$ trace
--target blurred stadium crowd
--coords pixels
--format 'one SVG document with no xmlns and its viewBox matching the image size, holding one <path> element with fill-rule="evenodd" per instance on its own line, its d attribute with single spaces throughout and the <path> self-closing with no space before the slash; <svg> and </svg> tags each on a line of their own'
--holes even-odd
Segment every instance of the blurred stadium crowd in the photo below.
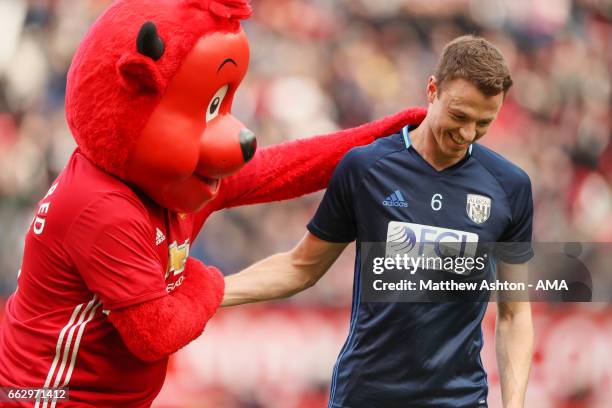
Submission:
<svg viewBox="0 0 612 408">
<path fill-rule="evenodd" d="M 251 67 L 234 103 L 233 113 L 257 134 L 259 147 L 351 126 L 412 106 L 425 104 L 425 84 L 445 43 L 458 35 L 475 32 L 498 44 L 509 63 L 515 82 L 498 120 L 483 141 L 524 168 L 532 178 L 536 210 L 534 232 L 536 241 L 612 242 L 612 146 L 610 142 L 612 5 L 610 0 L 253 0 L 254 16 L 243 24 L 251 42 Z M 35 205 L 62 169 L 75 146 L 65 122 L 63 108 L 66 73 L 73 53 L 88 26 L 110 0 L 1 0 L 0 5 L 0 299 L 14 291 L 25 232 L 33 216 Z M 190 253 L 230 274 L 271 253 L 289 249 L 300 238 L 322 195 L 316 194 L 292 202 L 243 208 L 217 214 L 209 222 Z M 318 286 L 287 302 L 304 310 L 315 305 L 343 308 L 350 304 L 353 254 L 345 254 Z M 321 386 L 314 395 L 324 395 L 331 366 L 321 368 Z M 261 406 L 253 403 L 228 402 L 226 406 Z"/>
</svg>

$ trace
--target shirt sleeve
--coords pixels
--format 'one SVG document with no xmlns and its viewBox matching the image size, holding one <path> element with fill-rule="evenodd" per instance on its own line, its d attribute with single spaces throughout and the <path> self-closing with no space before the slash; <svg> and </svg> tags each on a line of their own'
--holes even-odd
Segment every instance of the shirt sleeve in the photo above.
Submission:
<svg viewBox="0 0 612 408">
<path fill-rule="evenodd" d="M 155 235 L 143 206 L 134 198 L 122 193 L 112 193 L 92 203 L 81 212 L 69 230 L 64 246 L 89 289 L 99 297 L 105 310 L 120 309 L 167 295 L 161 263 L 155 249 Z"/>
<path fill-rule="evenodd" d="M 307 227 L 312 234 L 325 241 L 341 243 L 350 242 L 356 239 L 357 233 L 355 210 L 354 192 L 358 184 L 356 175 L 359 163 L 356 158 L 355 149 L 346 154 L 336 168 L 332 176 L 331 180 L 322 200 L 314 216 L 308 224 Z"/>
<path fill-rule="evenodd" d="M 509 195 L 512 214 L 512 218 L 501 239 L 497 246 L 496 253 L 497 258 L 504 262 L 514 264 L 523 263 L 531 259 L 534 255 L 532 245 L 533 204 L 531 183 L 528 176 L 525 173 L 520 185 Z"/>
</svg>

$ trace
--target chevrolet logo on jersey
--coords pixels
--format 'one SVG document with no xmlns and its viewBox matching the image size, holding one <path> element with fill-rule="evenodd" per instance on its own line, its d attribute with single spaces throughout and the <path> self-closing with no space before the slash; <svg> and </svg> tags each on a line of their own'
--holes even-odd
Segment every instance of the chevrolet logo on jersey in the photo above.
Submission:
<svg viewBox="0 0 612 408">
<path fill-rule="evenodd" d="M 175 276 L 183 272 L 185 268 L 186 262 L 189 255 L 189 239 L 179 246 L 175 240 L 169 247 L 169 251 L 168 264 L 166 273 L 165 278 L 167 279 L 172 272 L 174 277 Z"/>
</svg>

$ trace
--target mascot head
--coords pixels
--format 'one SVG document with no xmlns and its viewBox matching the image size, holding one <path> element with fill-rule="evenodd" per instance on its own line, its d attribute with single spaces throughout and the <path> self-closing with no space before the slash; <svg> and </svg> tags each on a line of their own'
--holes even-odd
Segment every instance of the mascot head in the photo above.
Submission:
<svg viewBox="0 0 612 408">
<path fill-rule="evenodd" d="M 248 0 L 117 0 L 99 17 L 85 37 L 75 55 L 68 76 L 66 103 L 67 121 L 81 151 L 98 166 L 141 190 L 160 205 L 176 211 L 191 212 L 200 208 L 216 194 L 220 179 L 236 172 L 255 154 L 256 136 L 230 114 L 232 102 L 236 91 L 246 72 L 249 60 L 248 43 L 239 21 L 250 16 L 251 10 Z"/>
</svg>

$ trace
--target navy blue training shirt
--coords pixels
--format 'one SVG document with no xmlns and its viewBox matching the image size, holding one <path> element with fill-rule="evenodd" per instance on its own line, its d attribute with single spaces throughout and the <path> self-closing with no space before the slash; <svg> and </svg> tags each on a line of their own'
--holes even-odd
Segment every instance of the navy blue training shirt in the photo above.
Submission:
<svg viewBox="0 0 612 408">
<path fill-rule="evenodd" d="M 526 244 L 495 252 L 488 258 L 483 269 L 466 276 L 447 271 L 435 270 L 430 272 L 434 278 L 453 275 L 454 279 L 491 281 L 495 276 L 495 258 L 510 263 L 524 263 L 534 255 L 531 246 L 533 208 L 530 179 L 525 172 L 496 153 L 477 143 L 471 146 L 465 159 L 439 172 L 425 161 L 411 145 L 407 127 L 399 133 L 380 139 L 370 145 L 352 149 L 338 165 L 323 199 L 308 228 L 313 235 L 330 242 L 357 242 L 352 308 L 349 335 L 341 351 L 333 371 L 329 406 L 335 408 L 354 408 L 487 407 L 487 377 L 480 358 L 483 343 L 481 325 L 489 298 L 486 292 L 470 302 L 364 302 L 361 274 L 373 272 L 362 270 L 363 243 L 385 243 L 388 248 L 400 245 L 411 248 L 420 241 L 447 242 L 455 240 L 469 250 L 471 243 L 518 242 Z"/>
</svg>

